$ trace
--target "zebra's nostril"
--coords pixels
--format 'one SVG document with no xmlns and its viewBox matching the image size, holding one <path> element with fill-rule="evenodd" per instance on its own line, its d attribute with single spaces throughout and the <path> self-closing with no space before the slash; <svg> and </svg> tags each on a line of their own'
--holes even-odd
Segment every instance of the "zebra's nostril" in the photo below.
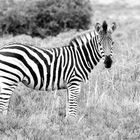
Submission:
<svg viewBox="0 0 140 140">
<path fill-rule="evenodd" d="M 112 60 L 110 56 L 111 55 L 107 56 L 106 56 L 104 61 L 105 67 L 106 68 L 110 68 L 112 64 L 113 61 Z"/>
</svg>

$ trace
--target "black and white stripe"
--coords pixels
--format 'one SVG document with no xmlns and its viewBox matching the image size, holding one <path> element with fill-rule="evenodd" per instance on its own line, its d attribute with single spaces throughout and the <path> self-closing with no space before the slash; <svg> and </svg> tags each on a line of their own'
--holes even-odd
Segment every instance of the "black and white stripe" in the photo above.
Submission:
<svg viewBox="0 0 140 140">
<path fill-rule="evenodd" d="M 103 56 L 105 66 L 109 68 L 108 64 L 111 60 L 112 46 L 113 43 L 111 35 L 112 31 L 114 31 L 116 25 L 115 24 L 109 29 L 106 22 L 103 22 L 102 26 L 98 23 L 96 23 L 95 30 L 76 37 L 71 40 L 68 46 L 57 48 L 53 48 L 45 50 L 32 46 L 16 43 L 10 44 L 3 47 L 0 51 L 0 110 L 3 114 L 7 114 L 7 111 L 10 97 L 14 90 L 17 86 L 19 82 L 23 82 L 27 86 L 34 89 L 48 91 L 46 90 L 64 89 L 68 89 L 68 98 L 67 111 L 67 116 L 71 116 L 75 117 L 77 114 L 77 100 L 80 90 L 80 83 L 84 81 L 88 80 L 88 76 L 91 71 L 97 64 Z"/>
</svg>

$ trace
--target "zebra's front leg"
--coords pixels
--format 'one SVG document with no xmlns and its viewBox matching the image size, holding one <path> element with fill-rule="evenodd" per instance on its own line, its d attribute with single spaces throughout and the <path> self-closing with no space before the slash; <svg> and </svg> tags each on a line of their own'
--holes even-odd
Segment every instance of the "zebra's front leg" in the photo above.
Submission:
<svg viewBox="0 0 140 140">
<path fill-rule="evenodd" d="M 67 95 L 66 110 L 66 117 L 68 120 L 69 121 L 75 122 L 77 119 L 77 115 L 78 103 L 78 99 L 80 91 L 80 85 L 79 83 L 75 83 L 73 82 L 69 84 L 68 87 Z"/>
</svg>

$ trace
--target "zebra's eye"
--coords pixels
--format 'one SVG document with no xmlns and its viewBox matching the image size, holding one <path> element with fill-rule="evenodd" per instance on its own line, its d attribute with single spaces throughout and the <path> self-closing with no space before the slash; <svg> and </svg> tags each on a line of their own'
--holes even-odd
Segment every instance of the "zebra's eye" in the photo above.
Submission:
<svg viewBox="0 0 140 140">
<path fill-rule="evenodd" d="M 114 45 L 114 41 L 113 40 L 112 45 Z"/>
<path fill-rule="evenodd" d="M 101 42 L 97 43 L 100 45 L 98 46 L 101 46 Z"/>
</svg>

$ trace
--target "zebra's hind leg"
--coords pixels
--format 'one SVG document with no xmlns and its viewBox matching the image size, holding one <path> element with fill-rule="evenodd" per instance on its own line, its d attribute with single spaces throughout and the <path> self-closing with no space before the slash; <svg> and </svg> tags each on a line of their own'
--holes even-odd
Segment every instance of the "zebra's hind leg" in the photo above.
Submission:
<svg viewBox="0 0 140 140">
<path fill-rule="evenodd" d="M 69 119 L 67 120 L 71 122 L 71 121 L 75 123 L 77 120 L 77 115 L 78 103 L 78 99 L 80 90 L 80 86 L 78 82 L 78 84 L 76 83 L 70 83 L 68 86 L 67 96 L 66 111 L 66 118 Z"/>
<path fill-rule="evenodd" d="M 2 115 L 7 115 L 9 103 L 9 101 L 14 89 L 15 89 L 15 85 L 11 84 L 13 85 L 11 85 L 7 83 L 4 82 L 0 84 L 0 113 L 4 114 Z"/>
</svg>

